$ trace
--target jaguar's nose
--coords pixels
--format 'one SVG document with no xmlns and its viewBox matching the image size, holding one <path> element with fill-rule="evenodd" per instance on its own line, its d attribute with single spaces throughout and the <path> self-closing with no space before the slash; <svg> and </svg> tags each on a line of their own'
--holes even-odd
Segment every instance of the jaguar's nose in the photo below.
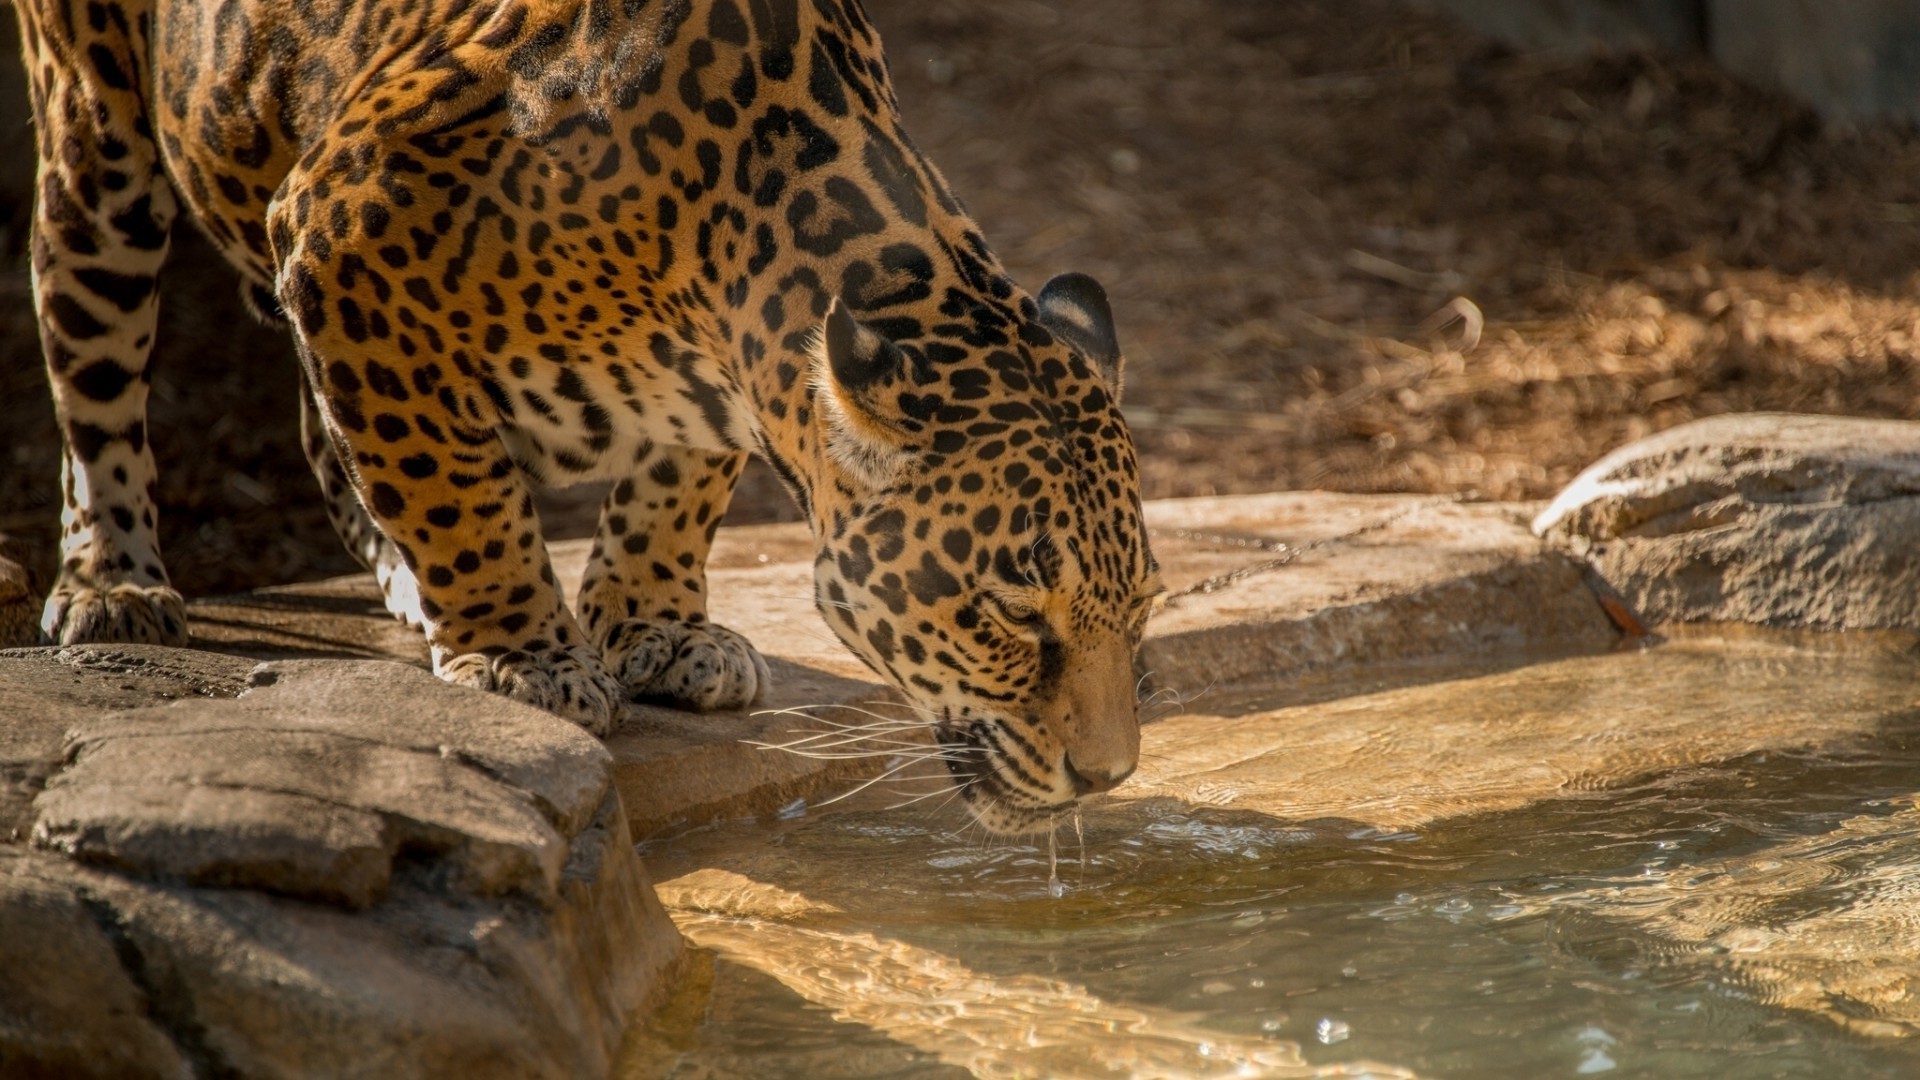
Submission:
<svg viewBox="0 0 1920 1080">
<path fill-rule="evenodd" d="M 1072 755 L 1063 756 L 1062 767 L 1071 783 L 1076 797 L 1111 790 L 1133 773 L 1135 767 L 1132 763 L 1116 773 L 1095 769 L 1082 769 L 1073 762 Z"/>
</svg>

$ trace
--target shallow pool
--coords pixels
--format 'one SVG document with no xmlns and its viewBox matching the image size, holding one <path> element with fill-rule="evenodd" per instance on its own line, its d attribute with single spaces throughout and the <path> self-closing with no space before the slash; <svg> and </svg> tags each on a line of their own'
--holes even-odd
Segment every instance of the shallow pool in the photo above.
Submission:
<svg viewBox="0 0 1920 1080">
<path fill-rule="evenodd" d="M 668 1008 L 629 1043 L 624 1076 L 883 1077 L 989 1076 L 1920 1077 L 1920 667 L 1904 640 L 1816 638 L 1814 647 L 1748 636 L 1672 642 L 1649 650 L 1488 670 L 1400 671 L 1204 697 L 1147 728 L 1140 776 L 1083 816 L 1084 845 L 1066 825 L 1051 868 L 1047 841 L 989 841 L 937 798 L 892 810 L 874 806 L 708 830 L 648 845 L 649 867 L 701 958 Z"/>
</svg>

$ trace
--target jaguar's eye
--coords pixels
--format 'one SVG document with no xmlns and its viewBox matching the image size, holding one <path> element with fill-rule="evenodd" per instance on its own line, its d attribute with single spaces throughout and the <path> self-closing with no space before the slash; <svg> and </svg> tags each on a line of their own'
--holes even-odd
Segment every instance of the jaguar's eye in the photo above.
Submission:
<svg viewBox="0 0 1920 1080">
<path fill-rule="evenodd" d="M 1044 615 L 1034 604 L 1022 598 L 1011 596 L 999 596 L 994 598 L 997 606 L 1004 617 L 1010 622 L 1024 626 L 1038 626 L 1044 624 Z"/>
</svg>

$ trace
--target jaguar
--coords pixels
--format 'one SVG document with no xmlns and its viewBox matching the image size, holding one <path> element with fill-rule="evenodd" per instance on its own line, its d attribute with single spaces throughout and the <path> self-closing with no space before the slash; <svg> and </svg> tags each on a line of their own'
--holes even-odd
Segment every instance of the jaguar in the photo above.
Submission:
<svg viewBox="0 0 1920 1080">
<path fill-rule="evenodd" d="M 813 532 L 815 605 L 839 638 L 925 718 L 974 818 L 996 833 L 1048 828 L 1078 797 L 1117 785 L 1137 764 L 1139 731 L 1132 658 L 1160 579 L 1143 526 L 1134 446 L 1118 406 L 1124 364 L 1106 294 L 1091 277 L 1064 273 L 1031 294 L 1012 280 L 942 176 L 905 135 L 879 37 L 858 0 L 17 0 L 40 165 L 30 257 L 42 346 L 64 445 L 61 563 L 41 618 L 49 642 L 187 642 L 187 619 L 156 542 L 155 469 L 145 414 L 161 272 L 174 219 L 184 212 L 236 267 L 250 308 L 289 327 L 303 366 L 302 441 L 339 536 L 378 577 L 390 611 L 423 629 L 439 677 L 544 707 L 605 736 L 634 700 L 708 711 L 744 708 L 766 693 L 769 666 L 745 637 L 707 618 L 705 559 L 748 455 L 759 454 L 786 484 Z M 570 609 L 556 585 L 530 492 L 589 480 L 610 481 L 584 579 Z"/>
</svg>

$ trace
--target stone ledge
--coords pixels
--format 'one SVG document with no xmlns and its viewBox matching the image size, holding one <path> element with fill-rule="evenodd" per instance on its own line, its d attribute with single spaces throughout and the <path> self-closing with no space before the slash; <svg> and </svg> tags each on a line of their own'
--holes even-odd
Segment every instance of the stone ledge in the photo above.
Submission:
<svg viewBox="0 0 1920 1080">
<path fill-rule="evenodd" d="M 1182 694 L 1243 680 L 1272 681 L 1348 665 L 1495 652 L 1515 656 L 1592 651 L 1610 646 L 1617 634 L 1582 581 L 1579 562 L 1543 547 L 1523 526 L 1531 507 L 1460 503 L 1444 498 L 1311 492 L 1160 501 L 1145 507 L 1156 551 L 1174 598 L 1151 625 L 1142 656 L 1158 684 Z M 708 567 L 713 619 L 743 632 L 769 655 L 776 679 L 773 693 L 751 711 L 700 715 L 642 706 L 606 744 L 634 835 L 644 837 L 725 817 L 764 816 L 848 786 L 874 770 L 874 764 L 806 760 L 753 745 L 785 740 L 811 716 L 856 716 L 845 709 L 887 710 L 893 698 L 832 636 L 812 607 L 811 542 L 803 524 L 721 529 Z M 385 615 L 370 575 L 358 576 L 194 603 L 190 611 L 196 643 L 251 656 L 389 657 L 425 666 L 421 637 Z M 571 596 L 591 545 L 576 539 L 551 545 L 557 577 Z"/>
<path fill-rule="evenodd" d="M 605 747 L 572 725 L 539 710 L 446 685 L 420 668 L 388 661 L 254 661 L 219 654 L 145 646 L 0 651 L 0 773 L 7 778 L 7 842 L 0 849 L 0 1071 L 67 1075 L 314 1074 L 573 1076 L 606 1074 L 624 1031 L 682 947 L 638 860 Z M 73 950 L 49 950 L 40 932 L 68 934 Z"/>
<path fill-rule="evenodd" d="M 1582 579 L 1578 563 L 1544 547 L 1526 531 L 1524 508 L 1412 496 L 1287 495 L 1162 502 L 1149 507 L 1149 522 L 1161 534 L 1178 538 L 1159 557 L 1174 568 L 1224 562 L 1232 568 L 1195 582 L 1177 569 L 1173 594 L 1150 628 L 1141 656 L 1157 684 L 1181 695 L 1246 681 L 1272 682 L 1344 666 L 1470 656 L 1517 657 L 1599 651 L 1612 645 L 1618 635 Z M 1265 559 L 1224 558 L 1235 551 L 1260 553 Z"/>
</svg>

